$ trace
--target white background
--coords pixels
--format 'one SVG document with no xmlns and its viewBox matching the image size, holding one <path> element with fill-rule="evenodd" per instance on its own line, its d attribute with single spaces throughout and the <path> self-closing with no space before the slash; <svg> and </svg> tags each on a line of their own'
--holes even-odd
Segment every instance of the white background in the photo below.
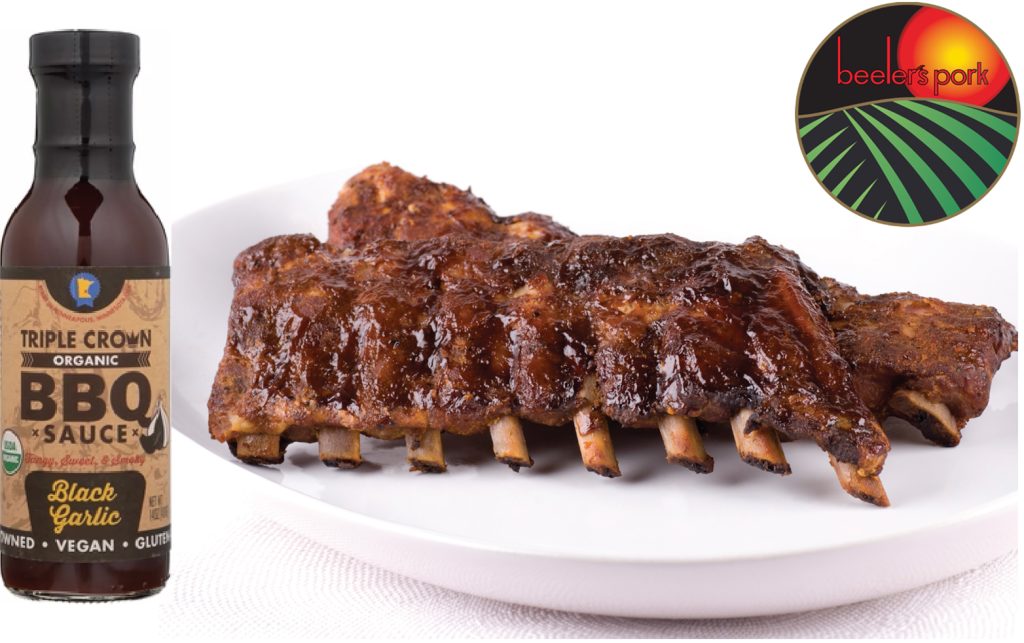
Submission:
<svg viewBox="0 0 1024 643">
<path fill-rule="evenodd" d="M 831 252 L 858 253 L 873 269 L 862 275 L 838 275 L 869 291 L 898 288 L 901 270 L 927 271 L 950 298 L 969 302 L 977 279 L 1006 282 L 1006 300 L 979 302 L 997 305 L 1016 322 L 1017 264 L 1024 186 L 1022 161 L 1013 162 L 993 192 L 960 218 L 920 230 L 876 225 L 843 210 L 819 187 L 801 157 L 793 125 L 795 95 L 803 68 L 818 42 L 843 20 L 872 5 L 864 2 L 708 3 L 403 3 L 107 3 L 93 2 L 8 3 L 0 19 L 0 208 L 14 209 L 32 181 L 34 90 L 27 68 L 28 36 L 37 31 L 67 28 L 132 30 L 142 37 L 142 71 L 136 86 L 136 173 L 143 190 L 167 224 L 204 205 L 271 184 L 331 170 L 355 171 L 382 159 L 460 186 L 470 185 L 502 214 L 531 210 L 554 214 L 580 232 L 675 232 L 693 237 L 736 241 L 755 233 L 798 249 L 807 262 L 825 272 Z M 204 494 L 182 489 L 175 501 L 175 537 L 183 552 L 196 551 L 207 533 L 217 534 L 221 503 L 247 508 L 243 489 L 229 501 L 215 488 Z M 1019 72 L 1024 60 L 1021 2 L 946 2 L 945 6 L 966 15 L 988 33 Z M 32 605 L 0 594 L 3 637 L 30 636 L 38 620 L 69 613 L 60 607 Z M 149 630 L 143 615 L 169 609 L 163 596 L 142 607 L 117 611 L 119 621 L 91 622 L 90 611 L 75 610 L 86 632 Z M 952 241 L 1005 247 L 989 265 L 960 265 Z M 181 469 L 182 447 L 177 465 L 177 489 L 208 474 Z M 596 628 L 588 635 L 659 632 Z M 401 618 L 415 621 L 419 612 L 398 608 Z"/>
</svg>

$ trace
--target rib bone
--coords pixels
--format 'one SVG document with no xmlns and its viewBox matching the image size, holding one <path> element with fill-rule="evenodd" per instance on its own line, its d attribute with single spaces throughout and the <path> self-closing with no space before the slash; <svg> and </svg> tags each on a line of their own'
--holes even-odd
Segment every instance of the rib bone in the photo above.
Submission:
<svg viewBox="0 0 1024 643">
<path fill-rule="evenodd" d="M 606 477 L 617 477 L 621 475 L 612 444 L 606 417 L 590 405 L 586 405 L 574 414 L 574 425 L 583 463 L 588 470 Z"/>
<path fill-rule="evenodd" d="M 695 420 L 691 417 L 676 415 L 664 415 L 659 422 L 659 429 L 665 446 L 666 458 L 671 463 L 680 464 L 697 473 L 708 473 L 712 472 L 714 464 L 713 458 L 707 454 Z"/>
<path fill-rule="evenodd" d="M 410 431 L 406 433 L 407 459 L 410 465 L 410 470 L 431 473 L 440 473 L 446 471 L 446 465 L 444 457 L 440 429 L 429 429 L 422 432 Z"/>
<path fill-rule="evenodd" d="M 357 431 L 337 428 L 325 428 L 318 431 L 319 453 L 321 461 L 326 465 L 346 469 L 351 469 L 357 467 L 361 464 L 360 435 Z"/>
<path fill-rule="evenodd" d="M 737 449 L 742 460 L 749 464 L 770 472 L 782 475 L 787 475 L 791 473 L 791 468 L 786 459 L 781 447 L 778 436 L 774 430 L 766 428 L 758 428 L 748 431 L 746 429 L 753 412 L 749 409 L 743 409 L 732 418 L 731 425 Z"/>
<path fill-rule="evenodd" d="M 506 464 L 516 472 L 522 467 L 532 467 L 533 461 L 529 455 L 519 419 L 513 416 L 504 416 L 491 423 L 490 430 L 495 458 L 500 462 Z"/>
<path fill-rule="evenodd" d="M 899 390 L 894 393 L 889 402 L 888 407 L 891 414 L 907 421 L 919 429 L 930 440 L 943 446 L 952 447 L 960 443 L 961 433 L 956 421 L 948 407 L 943 403 L 930 401 L 923 395 L 915 391 L 907 390 Z"/>
<path fill-rule="evenodd" d="M 863 501 L 871 503 L 881 507 L 889 507 L 890 503 L 880 479 L 877 475 L 862 475 L 858 471 L 858 467 L 854 464 L 838 461 L 830 453 L 829 458 L 843 489 L 849 494 Z"/>
<path fill-rule="evenodd" d="M 283 462 L 286 443 L 280 435 L 272 434 L 245 434 L 238 438 L 234 448 L 235 456 L 247 464 L 279 464 Z"/>
</svg>

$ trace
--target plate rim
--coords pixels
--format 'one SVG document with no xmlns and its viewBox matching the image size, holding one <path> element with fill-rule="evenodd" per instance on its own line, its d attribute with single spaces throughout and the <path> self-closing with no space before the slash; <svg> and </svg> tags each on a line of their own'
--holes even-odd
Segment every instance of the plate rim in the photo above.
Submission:
<svg viewBox="0 0 1024 643">
<path fill-rule="evenodd" d="M 172 420 L 172 429 L 192 442 L 210 457 L 235 470 L 239 476 L 255 477 L 278 493 L 314 504 L 317 510 L 335 513 L 348 520 L 395 535 L 410 537 L 425 542 L 469 549 L 480 552 L 529 557 L 537 559 L 620 565 L 680 565 L 725 564 L 742 562 L 771 561 L 787 558 L 835 552 L 862 546 L 873 546 L 892 539 L 907 538 L 919 533 L 930 533 L 956 528 L 966 528 L 980 521 L 997 517 L 1006 512 L 1012 512 L 1018 507 L 1018 489 L 947 517 L 939 521 L 844 543 L 779 551 L 762 554 L 746 554 L 700 558 L 636 558 L 618 555 L 577 554 L 492 544 L 362 513 L 327 501 L 270 479 L 246 467 L 264 467 L 229 460 L 206 447 L 188 433 L 174 425 Z"/>
</svg>

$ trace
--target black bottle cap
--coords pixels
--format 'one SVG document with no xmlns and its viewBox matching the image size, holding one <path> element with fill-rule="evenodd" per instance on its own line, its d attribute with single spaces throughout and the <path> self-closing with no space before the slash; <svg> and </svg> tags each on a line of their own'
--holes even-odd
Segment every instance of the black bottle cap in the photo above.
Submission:
<svg viewBox="0 0 1024 643">
<path fill-rule="evenodd" d="M 84 67 L 133 72 L 138 73 L 140 62 L 140 48 L 138 36 L 131 33 L 89 30 L 68 30 L 39 33 L 30 37 L 30 71 L 58 68 Z"/>
</svg>

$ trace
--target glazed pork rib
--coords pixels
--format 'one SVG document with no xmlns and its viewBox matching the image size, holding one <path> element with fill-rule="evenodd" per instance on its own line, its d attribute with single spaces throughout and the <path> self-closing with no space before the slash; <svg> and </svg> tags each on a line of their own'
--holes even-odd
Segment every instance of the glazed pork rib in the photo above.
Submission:
<svg viewBox="0 0 1024 643">
<path fill-rule="evenodd" d="M 530 465 L 518 420 L 550 425 L 573 423 L 586 468 L 611 477 L 619 473 L 607 425 L 608 418 L 628 427 L 659 427 L 670 457 L 700 471 L 712 468 L 694 421 L 731 422 L 749 461 L 785 474 L 789 465 L 763 457 L 764 444 L 778 448 L 777 433 L 791 439 L 812 439 L 827 452 L 846 491 L 879 506 L 889 503 L 878 478 L 888 449 L 887 437 L 858 395 L 825 316 L 808 287 L 805 268 L 789 253 L 755 237 L 739 245 L 694 242 L 671 235 L 626 238 L 576 237 L 545 242 L 494 240 L 452 234 L 424 241 L 380 241 L 342 248 L 323 245 L 310 235 L 275 237 L 244 251 L 235 262 L 235 288 L 227 344 L 210 399 L 210 434 L 231 444 L 238 458 L 252 462 L 280 462 L 288 440 L 319 441 L 324 462 L 351 467 L 360 462 L 358 434 L 389 439 L 405 437 L 412 467 L 430 472 L 445 469 L 440 432 L 466 434 L 490 430 L 498 458 L 517 466 Z"/>
<path fill-rule="evenodd" d="M 496 458 L 516 469 L 531 465 L 519 418 L 550 424 L 573 422 L 585 466 L 606 476 L 619 474 L 606 417 L 630 426 L 659 428 L 669 460 L 708 473 L 714 462 L 704 449 L 695 419 L 730 422 L 740 455 L 745 461 L 777 474 L 790 472 L 778 439 L 813 438 L 827 451 L 843 488 L 859 498 L 883 505 L 888 502 L 877 475 L 888 446 L 876 422 L 892 414 L 906 419 L 939 444 L 954 446 L 966 421 L 984 411 L 994 372 L 1016 347 L 1016 332 L 993 308 L 948 303 L 904 293 L 868 297 L 809 270 L 792 253 L 755 238 L 739 246 L 694 243 L 675 237 L 610 238 L 580 237 L 541 214 L 499 217 L 473 193 L 416 177 L 386 163 L 369 167 L 346 184 L 330 213 L 329 247 L 303 235 L 271 239 L 242 253 L 236 262 L 236 294 L 225 353 L 210 402 L 210 431 L 246 462 L 280 462 L 288 441 L 318 441 L 323 462 L 347 468 L 361 463 L 359 434 L 406 439 L 409 460 L 415 470 L 444 471 L 441 432 L 468 433 L 489 429 Z M 721 295 L 672 281 L 669 289 L 660 289 L 663 254 L 673 262 L 667 268 L 709 286 L 715 263 L 697 261 L 730 252 L 759 263 L 733 263 L 753 284 L 743 306 L 730 309 Z M 736 330 L 781 310 L 786 327 L 777 365 L 755 350 L 757 332 L 743 341 Z M 798 385 L 792 355 L 817 354 L 812 390 Z M 772 387 L 761 384 L 772 367 L 787 374 Z M 827 376 L 844 360 L 846 383 Z M 771 279 L 765 271 L 789 275 Z"/>
<path fill-rule="evenodd" d="M 1001 364 L 1017 349 L 1017 331 L 992 307 L 950 303 L 909 293 L 892 293 L 875 296 L 861 295 L 854 288 L 824 277 L 821 281 L 827 292 L 827 311 L 841 352 L 851 364 L 857 393 L 878 416 L 897 416 L 916 426 L 925 437 L 942 446 L 956 446 L 961 438 L 961 431 L 969 419 L 979 416 L 987 406 L 993 377 Z"/>
<path fill-rule="evenodd" d="M 880 420 L 893 415 L 912 423 L 929 439 L 943 446 L 956 446 L 966 421 L 981 414 L 987 405 L 992 379 L 1000 364 L 1017 348 L 1017 331 L 991 307 L 950 303 L 906 293 L 864 296 L 851 287 L 816 275 L 801 265 L 806 284 L 826 314 L 837 337 L 840 352 L 852 367 L 856 391 Z M 532 213 L 500 218 L 473 192 L 421 178 L 384 162 L 365 169 L 346 183 L 329 214 L 329 242 L 338 247 L 355 247 L 380 239 L 418 240 L 450 233 L 485 239 L 526 239 L 542 241 L 574 238 L 574 233 L 545 216 Z M 768 444 L 760 451 L 771 460 L 783 463 L 781 451 Z"/>
</svg>

